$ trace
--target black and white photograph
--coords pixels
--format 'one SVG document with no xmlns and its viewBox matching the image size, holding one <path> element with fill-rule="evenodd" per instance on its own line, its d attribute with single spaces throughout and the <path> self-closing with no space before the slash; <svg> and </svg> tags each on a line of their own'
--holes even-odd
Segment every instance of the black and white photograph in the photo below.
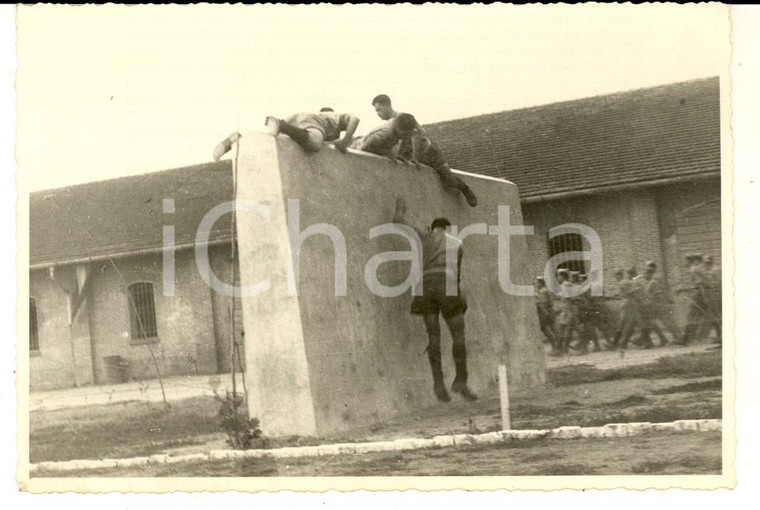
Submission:
<svg viewBox="0 0 760 510">
<path fill-rule="evenodd" d="M 18 481 L 28 491 L 291 490 L 649 488 L 711 489 L 735 486 L 733 200 L 729 5 L 703 4 L 472 5 L 278 5 L 107 6 L 17 5 L 16 142 L 18 205 L 17 301 Z"/>
</svg>

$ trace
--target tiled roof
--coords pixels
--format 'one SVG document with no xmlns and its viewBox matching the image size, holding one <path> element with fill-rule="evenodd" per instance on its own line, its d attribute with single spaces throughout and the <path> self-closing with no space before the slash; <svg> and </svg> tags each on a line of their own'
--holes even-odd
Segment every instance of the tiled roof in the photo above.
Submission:
<svg viewBox="0 0 760 510">
<path fill-rule="evenodd" d="M 232 193 L 232 175 L 230 162 L 220 162 L 95 182 L 58 189 L 30 193 L 30 265 L 61 263 L 78 259 L 161 248 L 164 225 L 174 225 L 176 244 L 193 243 L 200 220 L 214 206 L 231 199 Z M 230 240 L 230 215 L 224 215 L 215 225 L 211 233 L 211 241 Z M 163 198 L 174 198 L 175 214 L 167 214 L 163 212 Z"/>
<path fill-rule="evenodd" d="M 640 183 L 666 178 L 716 174 L 720 171 L 720 114 L 718 77 L 694 81 L 442 122 L 424 126 L 428 133 L 444 150 L 451 166 L 460 170 L 503 178 L 516 183 L 521 197 L 526 198 L 567 191 L 596 189 L 619 184 Z"/>
</svg>

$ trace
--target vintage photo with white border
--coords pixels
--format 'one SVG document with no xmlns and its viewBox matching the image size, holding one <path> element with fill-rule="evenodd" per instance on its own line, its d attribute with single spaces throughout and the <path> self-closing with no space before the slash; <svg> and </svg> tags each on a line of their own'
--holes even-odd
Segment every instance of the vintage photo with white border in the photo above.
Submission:
<svg viewBox="0 0 760 510">
<path fill-rule="evenodd" d="M 27 492 L 102 492 L 402 490 L 715 489 L 736 486 L 733 156 L 730 6 L 710 4 L 454 5 L 277 5 L 107 6 L 19 5 L 16 9 L 17 360 L 17 484 Z"/>
</svg>

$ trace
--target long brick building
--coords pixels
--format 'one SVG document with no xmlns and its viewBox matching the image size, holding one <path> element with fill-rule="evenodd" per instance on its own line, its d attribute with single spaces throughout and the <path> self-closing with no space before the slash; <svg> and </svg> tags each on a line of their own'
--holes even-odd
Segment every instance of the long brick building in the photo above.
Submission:
<svg viewBox="0 0 760 510">
<path fill-rule="evenodd" d="M 213 292 L 200 275 L 193 246 L 198 225 L 208 210 L 232 198 L 232 170 L 228 161 L 195 166 L 32 193 L 30 199 L 30 349 L 31 389 L 37 389 L 153 378 L 156 363 L 165 375 L 209 374 L 230 371 L 231 299 Z M 720 259 L 720 116 L 718 78 L 714 78 L 431 124 L 425 128 L 444 149 L 453 168 L 509 179 L 519 186 L 524 222 L 535 227 L 535 235 L 529 238 L 533 274 L 540 275 L 547 260 L 556 253 L 587 247 L 584 239 L 572 234 L 549 239 L 549 228 L 569 222 L 591 226 L 600 236 L 604 252 L 605 292 L 612 291 L 612 272 L 619 267 L 642 266 L 646 260 L 656 260 L 672 287 L 681 284 L 683 254 L 697 250 Z M 229 281 L 231 232 L 228 214 L 217 221 L 208 241 L 211 268 L 220 279 Z M 175 271 L 172 296 L 165 296 L 162 267 L 168 226 L 173 230 Z M 243 342 L 241 322 L 234 328 Z"/>
<path fill-rule="evenodd" d="M 587 241 L 571 234 L 549 240 L 548 229 L 571 222 L 591 226 L 599 235 L 603 244 L 605 292 L 612 292 L 615 268 L 642 267 L 647 260 L 656 261 L 672 287 L 683 284 L 683 258 L 686 253 L 701 252 L 720 261 L 721 235 L 720 98 L 718 77 L 662 86 L 450 121 L 424 126 L 430 135 L 442 146 L 452 167 L 511 180 L 519 187 L 525 225 L 534 225 L 535 236 L 529 237 L 535 276 L 541 274 L 547 260 L 558 252 L 589 248 Z M 588 269 L 578 262 L 577 269 Z"/>
</svg>

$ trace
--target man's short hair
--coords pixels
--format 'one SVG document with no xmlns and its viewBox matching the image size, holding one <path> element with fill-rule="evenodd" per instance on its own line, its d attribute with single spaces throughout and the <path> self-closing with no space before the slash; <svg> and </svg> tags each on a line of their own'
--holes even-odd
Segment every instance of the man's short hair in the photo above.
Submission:
<svg viewBox="0 0 760 510">
<path fill-rule="evenodd" d="M 388 95 L 383 94 L 381 94 L 374 97 L 371 104 L 374 106 L 377 103 L 385 105 L 391 105 L 391 100 Z"/>
<path fill-rule="evenodd" d="M 434 219 L 431 225 L 431 230 L 441 227 L 441 228 L 445 228 L 451 226 L 451 223 L 447 218 L 443 217 L 439 217 Z"/>
<path fill-rule="evenodd" d="M 398 130 L 405 132 L 411 131 L 418 125 L 416 120 L 414 116 L 410 114 L 406 113 L 400 113 L 396 120 L 396 125 Z"/>
<path fill-rule="evenodd" d="M 319 111 L 320 113 L 325 112 L 334 112 L 334 109 L 329 107 L 322 107 Z"/>
</svg>

